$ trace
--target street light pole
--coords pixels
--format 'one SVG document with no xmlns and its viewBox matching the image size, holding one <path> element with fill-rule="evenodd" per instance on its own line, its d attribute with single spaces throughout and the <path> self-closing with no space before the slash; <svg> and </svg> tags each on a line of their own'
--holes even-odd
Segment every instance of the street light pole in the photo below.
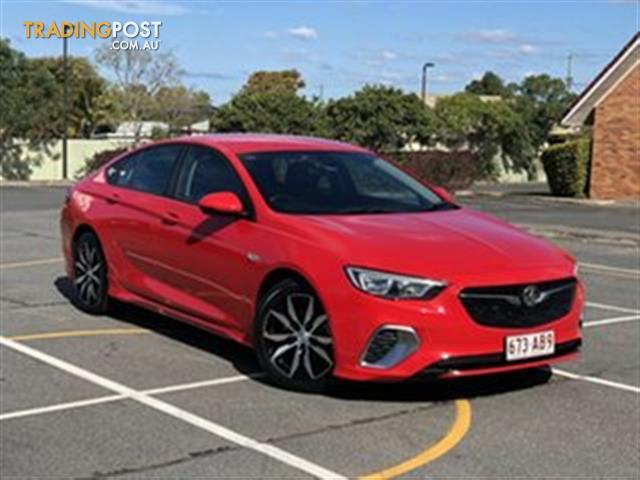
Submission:
<svg viewBox="0 0 640 480">
<path fill-rule="evenodd" d="M 68 119 L 68 38 L 63 34 L 63 78 L 64 76 L 63 85 L 63 127 L 62 150 L 62 176 L 65 181 L 68 177 L 68 158 L 67 141 Z"/>
<path fill-rule="evenodd" d="M 573 84 L 572 69 L 574 57 L 574 54 L 570 53 L 567 58 L 567 67 L 566 86 L 567 90 L 571 90 Z"/>
<path fill-rule="evenodd" d="M 430 62 L 425 62 L 422 68 L 422 78 L 421 93 L 421 97 L 423 102 L 426 102 L 427 95 L 428 89 L 427 90 L 428 74 L 428 69 L 434 67 L 435 65 L 434 63 Z"/>
</svg>

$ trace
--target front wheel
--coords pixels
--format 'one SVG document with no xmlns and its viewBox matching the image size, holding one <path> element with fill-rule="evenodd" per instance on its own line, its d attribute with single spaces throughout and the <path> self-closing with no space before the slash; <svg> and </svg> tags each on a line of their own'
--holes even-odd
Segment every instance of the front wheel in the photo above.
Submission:
<svg viewBox="0 0 640 480">
<path fill-rule="evenodd" d="M 319 299 L 307 286 L 296 280 L 283 280 L 268 290 L 259 303 L 256 322 L 255 341 L 258 359 L 260 364 L 274 382 L 286 388 L 304 391 L 322 391 L 326 386 L 334 367 L 333 352 L 333 344 L 327 315 Z"/>
<path fill-rule="evenodd" d="M 106 261 L 98 239 L 93 233 L 87 232 L 80 235 L 74 243 L 73 254 L 73 283 L 76 303 L 78 307 L 89 313 L 96 314 L 103 314 L 108 310 L 107 279 L 107 272 Z"/>
</svg>

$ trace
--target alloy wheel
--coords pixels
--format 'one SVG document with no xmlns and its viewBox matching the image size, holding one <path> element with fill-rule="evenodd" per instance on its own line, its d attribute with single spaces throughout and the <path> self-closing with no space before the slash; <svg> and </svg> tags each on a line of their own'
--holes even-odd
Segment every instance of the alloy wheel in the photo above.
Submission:
<svg viewBox="0 0 640 480">
<path fill-rule="evenodd" d="M 329 330 L 328 319 L 320 304 L 312 294 L 302 293 L 289 293 L 283 301 L 267 309 L 262 327 L 262 336 L 265 342 L 267 359 L 274 368 L 288 379 L 297 379 L 316 380 L 320 379 L 329 373 L 333 367 L 332 340 Z"/>
<path fill-rule="evenodd" d="M 96 243 L 85 240 L 78 243 L 74 263 L 74 285 L 77 296 L 84 306 L 91 307 L 96 306 L 102 302 L 104 288 L 103 279 L 103 273 L 104 265 L 101 253 Z"/>
</svg>

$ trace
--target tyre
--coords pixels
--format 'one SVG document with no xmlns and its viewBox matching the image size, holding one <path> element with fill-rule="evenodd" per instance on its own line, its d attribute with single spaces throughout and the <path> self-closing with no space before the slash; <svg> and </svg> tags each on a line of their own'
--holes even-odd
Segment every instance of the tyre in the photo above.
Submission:
<svg viewBox="0 0 640 480">
<path fill-rule="evenodd" d="M 97 237 L 92 232 L 85 232 L 74 242 L 73 253 L 73 283 L 75 298 L 75 302 L 80 309 L 91 314 L 103 314 L 107 312 L 109 300 L 108 296 L 107 269 L 106 260 Z"/>
<path fill-rule="evenodd" d="M 261 366 L 273 382 L 282 387 L 293 390 L 313 392 L 323 391 L 331 378 L 334 365 L 333 344 L 327 315 L 320 301 L 313 291 L 301 282 L 296 280 L 283 280 L 268 290 L 259 301 L 255 326 L 255 342 L 258 360 Z"/>
</svg>

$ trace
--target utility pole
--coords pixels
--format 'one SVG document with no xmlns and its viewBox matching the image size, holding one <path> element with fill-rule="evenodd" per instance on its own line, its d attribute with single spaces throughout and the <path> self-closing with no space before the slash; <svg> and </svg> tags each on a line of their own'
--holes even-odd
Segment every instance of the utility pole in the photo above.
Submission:
<svg viewBox="0 0 640 480">
<path fill-rule="evenodd" d="M 68 177 L 68 155 L 67 142 L 68 120 L 68 40 L 64 30 L 63 32 L 63 75 L 64 79 L 63 84 L 63 127 L 62 150 L 62 176 L 65 181 Z"/>
<path fill-rule="evenodd" d="M 575 54 L 569 53 L 567 59 L 567 74 L 566 79 L 565 81 L 567 90 L 571 90 L 573 83 L 572 70 L 574 55 Z"/>
<path fill-rule="evenodd" d="M 421 92 L 421 96 L 423 103 L 426 103 L 427 96 L 428 90 L 428 69 L 433 67 L 436 65 L 431 62 L 425 62 L 422 68 L 422 79 Z"/>
</svg>

